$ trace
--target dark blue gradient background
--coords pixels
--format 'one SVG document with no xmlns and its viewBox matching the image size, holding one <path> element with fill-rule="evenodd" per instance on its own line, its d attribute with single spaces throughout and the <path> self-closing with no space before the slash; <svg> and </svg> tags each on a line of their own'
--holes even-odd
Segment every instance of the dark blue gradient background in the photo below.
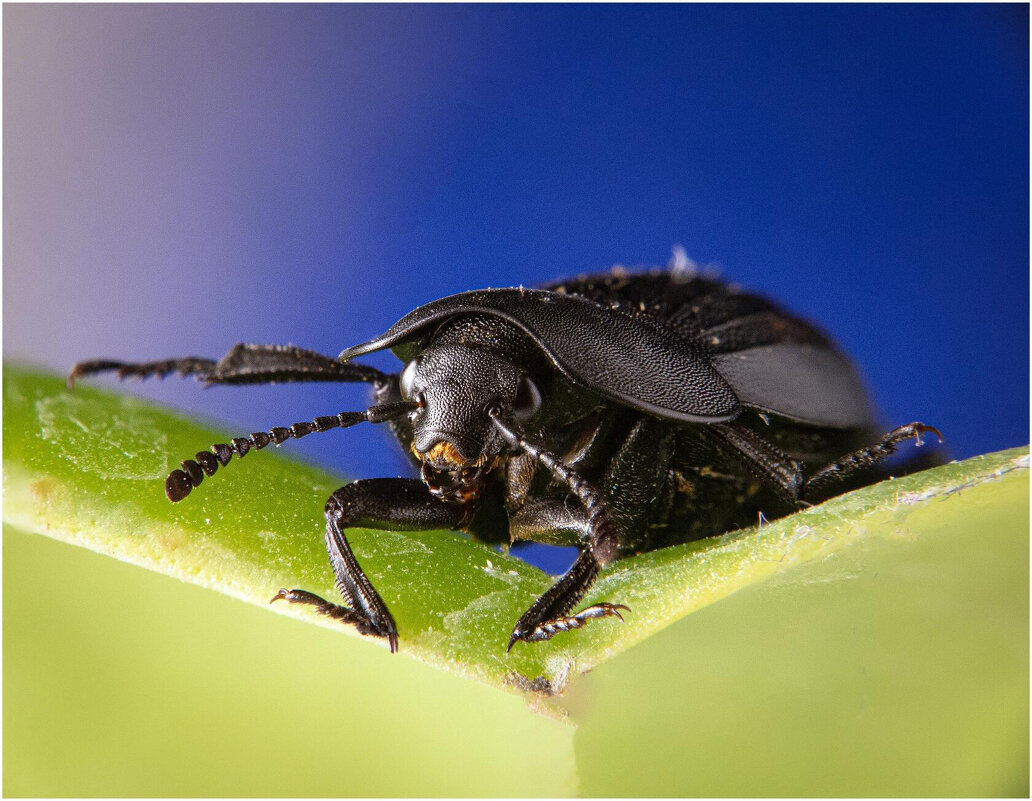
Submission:
<svg viewBox="0 0 1032 801">
<path fill-rule="evenodd" d="M 1027 5 L 645 6 L 164 6 L 6 5 L 4 15 L 4 353 L 63 370 L 82 357 L 219 356 L 236 341 L 292 342 L 331 354 L 376 334 L 420 302 L 473 287 L 528 284 L 611 265 L 664 264 L 677 243 L 694 259 L 821 322 L 860 363 L 887 426 L 919 419 L 941 427 L 956 458 L 1028 442 L 1029 197 L 1028 12 Z M 331 386 L 200 389 L 191 382 L 140 385 L 139 392 L 230 422 L 240 433 L 364 406 L 362 388 Z M 399 475 L 407 469 L 387 434 L 371 429 L 308 438 L 291 449 L 351 477 Z"/>
</svg>

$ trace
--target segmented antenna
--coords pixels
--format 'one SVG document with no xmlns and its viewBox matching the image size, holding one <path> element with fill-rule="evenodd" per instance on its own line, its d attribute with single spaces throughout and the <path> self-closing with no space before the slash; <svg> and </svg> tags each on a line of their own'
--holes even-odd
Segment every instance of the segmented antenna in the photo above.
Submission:
<svg viewBox="0 0 1032 801">
<path fill-rule="evenodd" d="M 320 433 L 337 428 L 347 428 L 362 422 L 379 423 L 391 420 L 418 407 L 418 403 L 414 401 L 399 401 L 372 406 L 363 412 L 343 412 L 335 416 L 320 416 L 309 422 L 299 422 L 287 427 L 274 427 L 266 432 L 257 432 L 245 437 L 234 437 L 230 443 L 217 443 L 210 446 L 210 453 L 203 451 L 196 453 L 194 459 L 187 459 L 181 462 L 182 468 L 171 472 L 165 481 L 165 492 L 169 500 L 174 503 L 182 500 L 188 496 L 193 488 L 200 485 L 205 476 L 213 476 L 220 466 L 225 467 L 234 455 L 241 459 L 253 448 L 260 451 L 271 443 L 278 446 L 288 439 L 299 439 L 311 433 Z"/>
</svg>

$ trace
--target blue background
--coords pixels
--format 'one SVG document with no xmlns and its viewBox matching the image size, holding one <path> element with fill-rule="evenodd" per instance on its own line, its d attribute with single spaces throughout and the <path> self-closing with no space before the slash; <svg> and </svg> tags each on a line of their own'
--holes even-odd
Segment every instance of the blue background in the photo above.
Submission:
<svg viewBox="0 0 1032 801">
<path fill-rule="evenodd" d="M 64 370 L 76 360 L 101 356 L 140 360 L 181 355 L 219 356 L 236 341 L 291 342 L 331 354 L 378 333 L 420 302 L 471 288 L 535 283 L 608 266 L 666 264 L 675 243 L 697 261 L 822 323 L 862 367 L 887 427 L 917 419 L 941 427 L 955 458 L 1028 443 L 1029 196 L 1028 7 L 1024 5 L 650 6 L 6 6 L 4 14 L 4 353 Z M 362 387 L 210 388 L 171 381 L 139 385 L 138 392 L 226 421 L 241 433 L 365 406 Z M 368 428 L 292 442 L 291 450 L 355 478 L 408 472 L 388 434 Z"/>
</svg>

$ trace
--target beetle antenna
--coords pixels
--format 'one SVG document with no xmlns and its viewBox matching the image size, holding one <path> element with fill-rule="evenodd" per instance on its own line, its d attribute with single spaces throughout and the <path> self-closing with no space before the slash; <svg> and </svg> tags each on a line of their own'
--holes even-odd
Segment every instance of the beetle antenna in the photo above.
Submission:
<svg viewBox="0 0 1032 801">
<path fill-rule="evenodd" d="M 182 468 L 171 472 L 164 483 L 167 498 L 174 503 L 185 499 L 194 488 L 200 484 L 205 476 L 212 476 L 220 466 L 226 466 L 234 455 L 241 459 L 252 449 L 261 450 L 271 443 L 278 446 L 288 439 L 299 439 L 311 433 L 320 433 L 337 428 L 348 428 L 361 422 L 380 423 L 394 419 L 417 408 L 419 404 L 414 401 L 400 401 L 375 405 L 362 412 L 343 412 L 333 416 L 320 416 L 309 422 L 299 422 L 287 427 L 274 427 L 266 432 L 257 432 L 245 437 L 233 438 L 230 443 L 217 443 L 210 446 L 210 452 L 201 451 L 195 454 L 195 458 L 182 461 Z"/>
</svg>

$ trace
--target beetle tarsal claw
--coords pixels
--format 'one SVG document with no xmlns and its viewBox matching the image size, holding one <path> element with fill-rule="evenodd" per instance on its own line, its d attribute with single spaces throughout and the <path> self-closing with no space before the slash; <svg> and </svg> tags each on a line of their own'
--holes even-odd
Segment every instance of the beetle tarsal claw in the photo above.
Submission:
<svg viewBox="0 0 1032 801">
<path fill-rule="evenodd" d="M 621 610 L 629 612 L 630 608 L 625 605 L 602 602 L 587 607 L 572 615 L 558 618 L 538 624 L 528 633 L 524 633 L 517 627 L 512 634 L 506 651 L 510 650 L 516 641 L 536 642 L 550 639 L 557 633 L 583 628 L 591 619 L 607 617 L 617 617 L 622 623 L 624 619 L 620 612 Z"/>
<path fill-rule="evenodd" d="M 397 651 L 398 643 L 397 633 L 391 629 L 383 630 L 377 627 L 363 614 L 349 607 L 332 603 L 315 594 L 305 590 L 281 588 L 269 602 L 273 603 L 279 600 L 313 606 L 316 613 L 338 620 L 346 624 L 354 625 L 359 633 L 364 635 L 387 638 L 391 653 Z"/>
<path fill-rule="evenodd" d="M 920 423 L 914 423 L 910 425 L 914 432 L 913 436 L 916 446 L 920 447 L 924 444 L 922 438 L 922 434 L 929 433 L 934 435 L 938 440 L 940 444 L 945 441 L 943 436 L 937 428 Z"/>
</svg>

